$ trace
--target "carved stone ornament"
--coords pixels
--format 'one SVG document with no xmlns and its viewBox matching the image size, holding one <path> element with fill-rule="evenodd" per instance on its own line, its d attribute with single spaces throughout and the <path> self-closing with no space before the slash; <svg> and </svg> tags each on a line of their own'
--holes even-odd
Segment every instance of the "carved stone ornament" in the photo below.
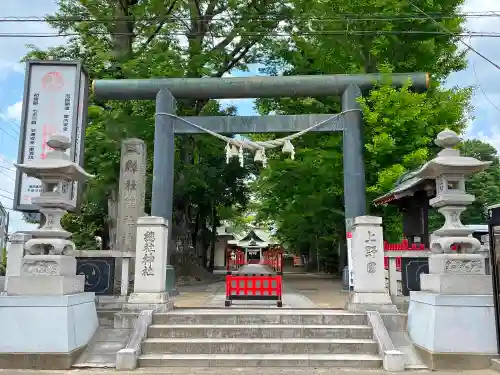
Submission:
<svg viewBox="0 0 500 375">
<path fill-rule="evenodd" d="M 55 261 L 39 260 L 41 261 L 35 261 L 25 262 L 22 268 L 22 272 L 35 275 L 59 275 L 59 264 Z"/>
<path fill-rule="evenodd" d="M 25 249 L 27 254 L 34 255 L 67 255 L 75 250 L 75 245 L 72 241 L 64 239 L 50 238 L 36 238 L 28 240 L 25 244 Z"/>
<path fill-rule="evenodd" d="M 398 280 L 397 283 L 397 296 L 402 296 L 403 294 L 403 286 L 402 281 Z"/>
<path fill-rule="evenodd" d="M 372 274 L 376 272 L 376 263 L 374 262 L 369 262 L 367 265 L 367 273 Z"/>
<path fill-rule="evenodd" d="M 23 233 L 15 233 L 11 235 L 10 236 L 10 242 L 13 243 L 25 243 L 31 236 L 28 235 Z"/>
<path fill-rule="evenodd" d="M 468 273 L 479 274 L 483 273 L 484 268 L 483 263 L 479 260 L 471 260 L 458 259 L 454 260 L 446 260 L 445 265 L 445 273 Z"/>
</svg>

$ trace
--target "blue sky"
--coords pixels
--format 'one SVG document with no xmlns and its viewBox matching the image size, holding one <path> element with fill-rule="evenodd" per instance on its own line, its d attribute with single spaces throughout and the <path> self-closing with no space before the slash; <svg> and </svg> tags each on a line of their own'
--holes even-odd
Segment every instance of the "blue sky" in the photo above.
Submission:
<svg viewBox="0 0 500 375">
<path fill-rule="evenodd" d="M 59 44 L 64 41 L 56 38 L 0 38 L 0 120 L 0 200 L 5 207 L 11 208 L 14 185 L 13 178 L 15 174 L 12 162 L 17 159 L 19 125 L 21 113 L 21 103 L 24 79 L 24 66 L 18 62 L 26 52 L 26 44 L 33 43 L 42 49 Z M 475 119 L 470 123 L 466 136 L 470 138 L 477 138 L 490 143 L 500 150 L 499 120 L 500 116 L 500 70 L 492 66 L 484 60 L 471 52 L 468 52 L 469 68 L 451 76 L 446 85 L 451 86 L 477 86 L 473 102 L 475 109 L 473 113 Z M 56 10 L 55 0 L 0 0 L 0 16 L 5 17 L 9 16 L 18 17 L 43 16 Z M 492 11 L 499 12 L 499 17 L 468 18 L 468 29 L 481 32 L 500 32 L 500 2 L 496 0 L 466 0 L 463 12 L 483 12 Z M 473 38 L 465 41 L 500 65 L 500 38 Z M 8 23 L 0 23 L 0 33 L 45 33 L 52 31 L 45 23 Z M 223 102 L 236 105 L 240 115 L 254 115 L 252 99 L 248 100 L 228 100 Z M 32 227 L 23 222 L 20 213 L 11 213 L 11 232 Z M 252 66 L 250 72 L 233 72 L 234 76 L 258 75 L 258 66 Z"/>
</svg>

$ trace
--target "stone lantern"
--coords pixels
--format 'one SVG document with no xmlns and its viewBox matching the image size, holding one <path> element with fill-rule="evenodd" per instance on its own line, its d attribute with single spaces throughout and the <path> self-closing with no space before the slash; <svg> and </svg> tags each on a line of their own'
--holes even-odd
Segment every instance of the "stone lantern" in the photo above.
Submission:
<svg viewBox="0 0 500 375">
<path fill-rule="evenodd" d="M 469 236 L 474 232 L 462 224 L 460 218 L 461 213 L 466 210 L 467 206 L 473 203 L 476 197 L 467 193 L 465 189 L 465 182 L 468 177 L 485 169 L 490 165 L 490 161 L 484 162 L 471 157 L 461 156 L 459 150 L 454 148 L 460 143 L 460 139 L 456 133 L 450 130 L 445 130 L 439 133 L 435 142 L 438 146 L 443 147 L 436 158 L 428 162 L 418 171 L 418 175 L 425 178 L 433 178 L 436 182 L 436 196 L 428 202 L 445 217 L 445 224 L 433 233 L 433 239 L 430 245 L 431 251 L 435 253 L 451 253 L 451 246 L 456 245 L 458 253 L 475 253 L 482 247 L 478 239 Z"/>
<path fill-rule="evenodd" d="M 462 156 L 456 147 L 461 141 L 455 132 L 447 129 L 438 134 L 435 144 L 443 148 L 434 159 L 428 162 L 415 173 L 420 177 L 436 179 L 436 196 L 428 202 L 445 217 L 445 224 L 433 233 L 430 243 L 432 254 L 429 258 L 429 274 L 421 274 L 421 291 L 411 291 L 408 315 L 408 333 L 413 342 L 423 353 L 422 358 L 430 359 L 428 365 L 434 370 L 437 363 L 444 363 L 446 356 L 450 355 L 449 362 L 472 363 L 481 368 L 478 362 L 489 362 L 487 356 L 497 352 L 491 278 L 488 274 L 487 258 L 484 253 L 480 253 L 481 245 L 477 239 L 471 236 L 472 232 L 460 222 L 460 215 L 476 198 L 465 191 L 465 182 L 468 177 L 487 168 L 492 162 L 484 162 L 471 157 Z M 457 355 L 465 358 L 459 360 Z"/>
<path fill-rule="evenodd" d="M 76 275 L 76 258 L 69 253 L 76 247 L 70 239 L 71 233 L 63 229 L 60 222 L 65 213 L 70 209 L 76 208 L 72 202 L 71 187 L 74 181 L 82 181 L 93 176 L 87 173 L 78 165 L 70 160 L 65 151 L 71 146 L 66 136 L 53 134 L 46 143 L 53 151 L 49 152 L 45 159 L 24 164 L 14 164 L 20 171 L 30 176 L 40 179 L 42 184 L 41 195 L 33 199 L 33 203 L 39 206 L 41 214 L 45 216 L 45 223 L 42 227 L 28 233 L 33 237 L 25 243 L 25 250 L 26 254 L 22 260 L 21 275 L 10 282 L 7 294 L 44 294 L 66 294 L 84 292 L 85 275 Z"/>
<path fill-rule="evenodd" d="M 74 357 L 88 345 L 98 326 L 98 321 L 94 293 L 84 291 L 85 275 L 76 275 L 76 259 L 71 253 L 75 246 L 70 239 L 71 233 L 61 228 L 61 219 L 68 209 L 74 208 L 71 195 L 71 184 L 91 177 L 65 153 L 71 143 L 64 135 L 52 135 L 46 144 L 52 149 L 45 159 L 16 165 L 21 172 L 41 180 L 42 190 L 40 197 L 33 199 L 33 203 L 40 207 L 40 212 L 45 216 L 45 224 L 39 229 L 27 233 L 32 237 L 24 244 L 25 256 L 21 259 L 20 276 L 11 276 L 7 285 L 7 295 L 0 296 L 0 308 L 2 315 L 0 322 L 0 330 L 9 340 L 0 340 L 0 353 L 23 353 L 23 361 L 31 361 L 30 364 L 50 361 L 52 368 L 69 368 Z"/>
</svg>

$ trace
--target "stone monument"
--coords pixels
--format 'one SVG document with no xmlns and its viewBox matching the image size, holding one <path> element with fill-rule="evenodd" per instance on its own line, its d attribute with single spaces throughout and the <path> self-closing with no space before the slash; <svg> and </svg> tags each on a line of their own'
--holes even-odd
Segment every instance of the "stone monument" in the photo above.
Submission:
<svg viewBox="0 0 500 375">
<path fill-rule="evenodd" d="M 68 254 L 76 247 L 70 239 L 71 234 L 62 228 L 60 221 L 67 210 L 75 208 L 72 203 L 70 186 L 75 181 L 81 182 L 90 177 L 80 166 L 71 161 L 66 152 L 70 145 L 69 141 L 64 135 L 52 135 L 46 144 L 53 149 L 43 160 L 16 165 L 19 170 L 42 181 L 42 191 L 40 196 L 33 199 L 33 203 L 40 207 L 40 212 L 45 216 L 45 224 L 40 228 L 29 232 L 30 237 L 24 245 L 25 255 L 21 260 L 20 274 L 10 276 L 5 296 L 0 296 L 0 330 L 7 340 L 0 340 L 0 353 L 9 353 L 16 367 L 33 367 L 33 361 L 37 362 L 36 367 L 69 368 L 73 359 L 88 344 L 98 325 L 94 293 L 84 293 L 85 275 L 76 275 L 76 258 Z M 0 368 L 10 367 L 8 361 L 1 361 Z"/>
<path fill-rule="evenodd" d="M 167 288 L 166 283 L 168 251 L 168 223 L 163 217 L 146 216 L 139 219 L 137 225 L 137 236 L 138 240 L 135 266 L 134 287 L 134 291 L 130 296 L 124 308 L 131 311 L 139 311 L 147 309 L 152 309 L 156 311 L 165 311 L 173 308 L 173 302 L 170 297 L 170 292 Z"/>
<path fill-rule="evenodd" d="M 147 158 L 145 142 L 139 139 L 125 139 L 122 143 L 120 167 L 119 193 L 118 204 L 116 249 L 122 251 L 136 251 L 137 220 L 144 215 L 145 203 L 146 175 Z"/>
<path fill-rule="evenodd" d="M 144 215 L 145 203 L 146 178 L 147 158 L 146 143 L 139 139 L 131 138 L 122 140 L 121 147 L 119 190 L 116 212 L 116 234 L 115 243 L 112 249 L 124 252 L 136 252 L 137 220 Z M 116 281 L 120 283 L 122 291 L 128 289 L 130 280 L 134 281 L 134 275 L 132 270 L 134 269 L 135 259 L 121 258 L 121 262 L 117 263 L 115 271 L 117 275 L 122 275 L 120 279 L 116 278 Z"/>
<path fill-rule="evenodd" d="M 397 312 L 397 308 L 393 303 L 389 294 L 386 288 L 384 264 L 383 234 L 382 227 L 382 218 L 371 216 L 359 216 L 354 219 L 354 223 L 352 229 L 352 250 L 353 288 L 350 294 L 349 300 L 347 308 L 350 312 L 364 312 L 372 310 L 384 312 Z"/>
<path fill-rule="evenodd" d="M 429 258 L 429 275 L 421 274 L 421 291 L 411 291 L 408 318 L 408 331 L 411 339 L 430 368 L 451 367 L 458 363 L 461 369 L 489 367 L 489 355 L 497 354 L 497 349 L 491 275 L 487 275 L 487 257 L 479 252 L 481 245 L 477 239 L 471 236 L 472 232 L 460 222 L 460 215 L 475 199 L 473 195 L 467 193 L 465 189 L 466 178 L 487 168 L 492 162 L 483 162 L 474 158 L 461 156 L 457 147 L 460 141 L 456 133 L 447 129 L 438 134 L 435 144 L 443 148 L 434 159 L 426 163 L 416 174 L 421 177 L 436 179 L 436 195 L 430 202 L 445 218 L 445 224 L 433 233 L 430 246 L 433 253 Z M 456 252 L 452 251 L 454 244 L 457 248 Z"/>
</svg>

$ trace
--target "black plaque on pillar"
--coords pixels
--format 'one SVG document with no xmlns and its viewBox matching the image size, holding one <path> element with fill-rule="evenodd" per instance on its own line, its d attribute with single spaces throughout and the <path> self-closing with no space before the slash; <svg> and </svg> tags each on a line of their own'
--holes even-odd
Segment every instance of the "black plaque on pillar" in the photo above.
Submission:
<svg viewBox="0 0 500 375">
<path fill-rule="evenodd" d="M 85 275 L 85 292 L 93 292 L 97 295 L 113 295 L 115 264 L 115 258 L 109 257 L 97 257 L 95 258 L 77 258 L 77 275 Z"/>
<path fill-rule="evenodd" d="M 428 258 L 402 258 L 402 292 L 404 296 L 409 296 L 409 291 L 420 291 L 420 276 L 422 273 L 427 274 L 429 273 Z"/>
</svg>

